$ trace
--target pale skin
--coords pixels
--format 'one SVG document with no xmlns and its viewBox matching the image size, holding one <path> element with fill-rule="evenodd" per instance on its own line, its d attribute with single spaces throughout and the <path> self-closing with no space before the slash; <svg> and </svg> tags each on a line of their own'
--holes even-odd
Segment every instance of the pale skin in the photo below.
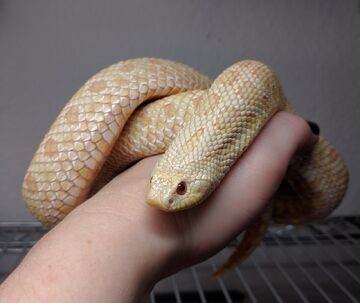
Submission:
<svg viewBox="0 0 360 303">
<path fill-rule="evenodd" d="M 149 176 L 158 156 L 143 160 L 117 177 L 98 193 L 75 210 L 38 242 L 28 254 L 20 265 L 0 287 L 0 302 L 88 302 L 139 302 L 146 299 L 153 286 L 161 279 L 181 269 L 204 260 L 217 252 L 246 227 L 266 205 L 278 187 L 286 171 L 288 163 L 297 151 L 311 148 L 318 138 L 312 134 L 308 125 L 303 119 L 292 114 L 280 112 L 271 119 L 242 158 L 237 162 L 214 193 L 201 206 L 178 213 L 165 213 L 146 204 Z"/>
</svg>

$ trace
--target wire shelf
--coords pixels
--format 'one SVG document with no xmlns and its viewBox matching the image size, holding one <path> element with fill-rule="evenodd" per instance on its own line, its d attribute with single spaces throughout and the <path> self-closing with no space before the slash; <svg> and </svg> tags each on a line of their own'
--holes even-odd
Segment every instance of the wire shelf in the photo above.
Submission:
<svg viewBox="0 0 360 303">
<path fill-rule="evenodd" d="M 360 217 L 337 217 L 321 223 L 299 226 L 272 226 L 255 252 L 243 263 L 232 271 L 217 279 L 213 278 L 210 274 L 223 262 L 232 251 L 235 241 L 217 255 L 207 261 L 180 272 L 158 283 L 151 294 L 148 302 L 155 303 L 182 302 L 186 303 L 249 302 L 360 302 Z M 25 254 L 46 231 L 42 226 L 36 223 L 0 223 L 0 281 L 4 279 L 16 266 Z"/>
</svg>

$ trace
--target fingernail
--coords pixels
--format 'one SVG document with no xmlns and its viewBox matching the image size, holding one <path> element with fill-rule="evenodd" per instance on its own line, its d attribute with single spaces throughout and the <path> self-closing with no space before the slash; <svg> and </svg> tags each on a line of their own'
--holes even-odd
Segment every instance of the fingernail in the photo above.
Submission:
<svg viewBox="0 0 360 303">
<path fill-rule="evenodd" d="M 318 135 L 320 134 L 320 129 L 318 125 L 318 124 L 315 123 L 315 122 L 307 120 L 307 122 L 313 134 Z"/>
</svg>

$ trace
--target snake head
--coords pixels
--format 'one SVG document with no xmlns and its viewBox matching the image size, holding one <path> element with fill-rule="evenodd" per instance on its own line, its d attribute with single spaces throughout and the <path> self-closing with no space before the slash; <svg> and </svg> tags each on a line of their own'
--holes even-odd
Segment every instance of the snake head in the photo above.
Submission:
<svg viewBox="0 0 360 303">
<path fill-rule="evenodd" d="M 178 211 L 193 207 L 197 205 L 203 201 L 207 195 L 210 186 L 210 182 L 206 180 L 194 179 L 184 176 L 177 175 L 173 173 L 165 174 L 154 173 L 150 179 L 150 188 L 147 203 L 155 207 L 168 212 Z"/>
</svg>

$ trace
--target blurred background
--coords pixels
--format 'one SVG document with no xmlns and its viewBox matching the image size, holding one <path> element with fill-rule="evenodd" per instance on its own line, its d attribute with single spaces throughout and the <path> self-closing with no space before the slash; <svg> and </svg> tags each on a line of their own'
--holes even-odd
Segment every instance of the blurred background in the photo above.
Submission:
<svg viewBox="0 0 360 303">
<path fill-rule="evenodd" d="M 0 216 L 0 221 L 33 221 L 21 198 L 21 185 L 23 176 L 33 153 L 52 122 L 66 102 L 79 87 L 92 75 L 100 69 L 118 61 L 136 57 L 151 56 L 172 59 L 188 64 L 213 77 L 234 62 L 247 58 L 259 60 L 272 66 L 279 76 L 286 94 L 300 114 L 307 119 L 316 121 L 320 125 L 322 134 L 334 144 L 348 164 L 351 180 L 349 191 L 337 214 L 360 214 L 359 192 L 360 134 L 360 4 L 359 0 L 336 1 L 316 0 L 298 1 L 292 0 L 264 1 L 215 1 L 107 0 L 103 1 L 85 0 L 48 1 L 44 0 L 0 0 Z"/>
</svg>

